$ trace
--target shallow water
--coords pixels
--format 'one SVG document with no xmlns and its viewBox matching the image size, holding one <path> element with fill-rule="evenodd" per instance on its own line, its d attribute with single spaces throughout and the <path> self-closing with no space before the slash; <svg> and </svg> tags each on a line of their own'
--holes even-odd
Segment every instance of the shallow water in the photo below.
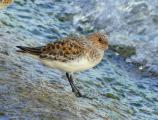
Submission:
<svg viewBox="0 0 158 120">
<path fill-rule="evenodd" d="M 130 63 L 125 63 L 123 59 L 112 51 L 108 51 L 103 60 L 98 66 L 90 70 L 75 75 L 77 85 L 83 93 L 93 98 L 92 100 L 76 98 L 72 93 L 69 85 L 65 78 L 64 74 L 56 70 L 50 69 L 42 65 L 39 61 L 28 56 L 16 53 L 16 45 L 38 46 L 48 42 L 65 36 L 71 33 L 80 33 L 84 34 L 102 29 L 107 31 L 109 35 L 111 44 L 117 44 L 119 43 L 136 47 L 137 51 L 137 55 L 127 59 L 126 61 L 132 61 L 142 63 L 144 67 L 148 66 L 150 70 L 157 71 L 157 54 L 156 23 L 156 16 L 152 18 L 151 15 L 157 14 L 156 0 L 152 3 L 149 1 L 132 1 L 128 2 L 124 0 L 114 1 L 95 0 L 93 2 L 89 0 L 74 1 L 54 0 L 15 0 L 15 3 L 4 10 L 0 11 L 0 119 L 36 119 L 79 120 L 101 120 L 105 119 L 114 120 L 158 120 L 158 78 L 156 77 L 148 76 L 142 73 Z M 152 21 L 154 18 L 155 22 Z"/>
</svg>

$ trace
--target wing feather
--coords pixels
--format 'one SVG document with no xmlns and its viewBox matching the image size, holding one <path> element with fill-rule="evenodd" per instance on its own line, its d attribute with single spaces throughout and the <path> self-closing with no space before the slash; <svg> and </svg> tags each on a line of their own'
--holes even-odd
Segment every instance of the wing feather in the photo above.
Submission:
<svg viewBox="0 0 158 120">
<path fill-rule="evenodd" d="M 40 56 L 40 58 L 41 58 L 56 60 L 65 62 L 66 61 L 73 60 L 78 57 L 82 55 L 83 53 L 84 55 L 84 50 L 85 48 L 83 44 L 82 43 L 82 42 L 72 39 L 66 39 L 64 40 L 55 42 L 47 44 L 44 48 L 43 46 L 42 52 Z"/>
</svg>

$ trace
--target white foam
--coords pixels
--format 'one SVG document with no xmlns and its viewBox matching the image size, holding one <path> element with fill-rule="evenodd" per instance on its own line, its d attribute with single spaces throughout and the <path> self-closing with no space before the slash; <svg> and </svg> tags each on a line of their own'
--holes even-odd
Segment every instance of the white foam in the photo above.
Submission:
<svg viewBox="0 0 158 120">
<path fill-rule="evenodd" d="M 158 72 L 158 39 L 157 35 L 158 31 L 158 10 L 157 6 L 158 2 L 157 0 L 153 0 L 151 3 L 149 0 L 134 1 L 118 0 L 117 1 L 113 0 L 94 0 L 93 2 L 89 0 L 86 1 L 82 0 L 75 6 L 80 6 L 81 10 L 81 13 L 75 17 L 74 16 L 75 20 L 74 25 L 75 26 L 79 25 L 83 27 L 82 29 L 85 30 L 88 25 L 98 30 L 104 30 L 108 32 L 110 36 L 110 43 L 113 44 L 122 44 L 130 46 L 134 46 L 136 49 L 136 55 L 131 57 L 132 58 L 128 58 L 129 61 L 143 64 L 143 68 L 148 66 L 149 70 L 150 70 Z M 82 21 L 88 21 L 83 23 L 82 22 Z M 75 0 L 74 5 L 77 0 Z"/>
</svg>

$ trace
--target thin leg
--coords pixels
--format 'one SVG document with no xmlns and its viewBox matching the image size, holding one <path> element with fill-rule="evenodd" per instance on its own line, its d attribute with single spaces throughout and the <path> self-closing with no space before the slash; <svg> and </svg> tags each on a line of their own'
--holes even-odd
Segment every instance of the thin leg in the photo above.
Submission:
<svg viewBox="0 0 158 120">
<path fill-rule="evenodd" d="M 77 93 L 77 96 L 81 97 L 82 95 L 77 87 L 75 86 L 72 75 L 70 75 L 70 80 L 71 80 L 73 85 L 75 89 L 75 91 L 73 92 Z"/>
<path fill-rule="evenodd" d="M 66 76 L 72 89 L 72 92 L 75 92 L 75 87 L 74 87 L 72 79 L 70 77 L 69 73 L 66 73 Z"/>
<path fill-rule="evenodd" d="M 66 73 L 67 78 L 71 86 L 72 90 L 72 92 L 74 92 L 77 97 L 82 97 L 82 95 L 75 85 L 74 84 L 72 76 L 68 73 Z"/>
</svg>

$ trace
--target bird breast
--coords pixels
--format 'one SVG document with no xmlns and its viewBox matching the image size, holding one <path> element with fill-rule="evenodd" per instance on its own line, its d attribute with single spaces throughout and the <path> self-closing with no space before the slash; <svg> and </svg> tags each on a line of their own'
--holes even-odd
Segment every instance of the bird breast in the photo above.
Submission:
<svg viewBox="0 0 158 120">
<path fill-rule="evenodd" d="M 52 60 L 46 60 L 48 59 L 42 60 L 43 63 L 49 67 L 53 68 L 58 69 L 65 72 L 78 72 L 86 70 L 91 68 L 95 66 L 100 62 L 102 58 L 101 57 L 98 59 L 91 61 L 86 58 L 87 57 L 81 57 L 83 58 L 79 58 L 71 61 L 64 62 Z"/>
</svg>

